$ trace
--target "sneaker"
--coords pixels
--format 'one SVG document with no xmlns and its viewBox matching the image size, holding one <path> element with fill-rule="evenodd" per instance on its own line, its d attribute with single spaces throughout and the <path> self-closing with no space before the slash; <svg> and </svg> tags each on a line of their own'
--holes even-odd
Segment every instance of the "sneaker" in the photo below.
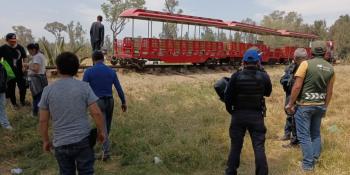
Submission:
<svg viewBox="0 0 350 175">
<path fill-rule="evenodd" d="M 306 173 L 313 172 L 314 170 L 314 168 L 312 167 L 307 168 L 303 166 L 303 164 L 301 160 L 300 163 L 300 167 L 302 170 L 303 171 Z"/>
</svg>

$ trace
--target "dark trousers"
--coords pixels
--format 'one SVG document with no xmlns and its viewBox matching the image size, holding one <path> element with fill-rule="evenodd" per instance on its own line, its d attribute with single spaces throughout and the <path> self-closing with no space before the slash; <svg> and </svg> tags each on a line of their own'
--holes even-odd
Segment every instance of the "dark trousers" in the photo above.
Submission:
<svg viewBox="0 0 350 175">
<path fill-rule="evenodd" d="M 285 126 L 284 131 L 285 136 L 287 136 L 291 134 L 292 135 L 290 140 L 291 142 L 291 144 L 298 144 L 298 142 L 296 128 L 295 118 L 294 115 L 289 115 L 287 114 L 286 122 Z M 286 95 L 286 99 L 285 104 L 286 106 L 288 102 L 289 102 L 290 96 Z"/>
<path fill-rule="evenodd" d="M 33 100 L 33 115 L 36 116 L 38 115 L 39 108 L 38 105 L 40 101 L 42 93 L 41 91 L 40 93 L 34 96 L 32 96 Z"/>
<path fill-rule="evenodd" d="M 94 161 L 95 161 L 93 149 L 90 146 L 88 137 L 77 143 L 56 147 L 55 150 L 55 156 L 57 160 L 59 167 L 60 171 L 60 175 L 75 175 L 77 170 L 79 175 L 93 175 L 94 173 Z"/>
<path fill-rule="evenodd" d="M 100 50 L 101 50 L 101 41 L 97 41 L 95 42 L 91 42 L 92 49 L 93 51 Z"/>
<path fill-rule="evenodd" d="M 247 115 L 239 112 L 235 112 L 232 114 L 232 118 L 229 132 L 231 140 L 231 149 L 229 155 L 227 164 L 226 175 L 237 175 L 237 170 L 240 164 L 240 156 L 246 130 L 248 130 L 250 135 L 254 151 L 255 159 L 256 171 L 256 175 L 268 175 L 268 166 L 266 157 L 265 152 L 265 140 L 266 128 L 264 124 L 264 119 L 262 115 L 257 113 L 256 115 Z"/>
<path fill-rule="evenodd" d="M 16 78 L 9 81 L 8 81 L 7 85 L 8 85 L 6 93 L 6 97 L 9 98 L 10 98 L 12 105 L 17 105 L 16 98 L 16 93 L 15 95 L 16 89 L 16 84 L 19 89 L 20 101 L 23 106 L 25 103 L 26 90 L 27 90 L 25 79 L 22 77 L 16 77 Z"/>
<path fill-rule="evenodd" d="M 287 115 L 286 120 L 286 121 L 284 129 L 284 135 L 287 136 L 291 134 L 293 129 L 292 116 Z"/>
<path fill-rule="evenodd" d="M 113 97 L 100 97 L 100 98 L 97 102 L 98 105 L 100 109 L 103 114 L 105 123 L 105 132 L 107 137 L 102 147 L 105 156 L 109 155 L 110 147 L 110 141 L 108 137 L 110 132 L 112 120 L 114 107 L 114 101 Z"/>
</svg>

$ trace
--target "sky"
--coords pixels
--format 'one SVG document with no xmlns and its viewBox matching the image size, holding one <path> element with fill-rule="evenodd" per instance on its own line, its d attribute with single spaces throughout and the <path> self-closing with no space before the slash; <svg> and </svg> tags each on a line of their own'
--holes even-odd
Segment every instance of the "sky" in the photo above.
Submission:
<svg viewBox="0 0 350 175">
<path fill-rule="evenodd" d="M 311 24 L 316 20 L 326 20 L 328 26 L 332 25 L 339 16 L 350 13 L 350 0 L 246 0 L 242 1 L 234 0 L 180 0 L 180 6 L 183 10 L 185 15 L 189 15 L 205 17 L 221 19 L 225 21 L 240 21 L 246 18 L 250 18 L 256 21 L 260 21 L 264 16 L 269 14 L 275 10 L 294 11 L 302 15 L 304 21 Z M 52 34 L 43 29 L 47 23 L 57 21 L 67 25 L 70 21 L 79 21 L 88 33 L 91 23 L 95 21 L 97 15 L 103 15 L 100 6 L 107 0 L 1 0 L 0 21 L 0 37 L 5 36 L 6 33 L 13 32 L 12 26 L 21 25 L 31 29 L 35 39 L 44 36 L 50 40 L 54 39 Z M 146 0 L 146 9 L 162 11 L 164 4 L 164 0 Z M 135 36 L 139 35 L 144 36 L 148 34 L 144 29 L 148 24 L 143 21 L 137 21 L 135 24 Z M 126 36 L 131 34 L 131 25 L 127 25 L 124 31 L 121 35 Z M 159 33 L 161 29 L 160 24 L 155 24 L 152 30 Z M 111 35 L 108 24 L 104 21 L 107 34 Z"/>
</svg>

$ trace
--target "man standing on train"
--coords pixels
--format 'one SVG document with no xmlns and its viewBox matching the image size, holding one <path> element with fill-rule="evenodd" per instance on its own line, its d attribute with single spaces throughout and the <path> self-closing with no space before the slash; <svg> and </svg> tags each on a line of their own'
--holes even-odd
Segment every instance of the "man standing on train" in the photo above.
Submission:
<svg viewBox="0 0 350 175">
<path fill-rule="evenodd" d="M 335 77 L 333 66 L 324 59 L 326 51 L 326 43 L 322 41 L 316 41 L 312 43 L 312 51 L 313 59 L 302 62 L 295 74 L 295 82 L 293 86 L 289 102 L 285 108 L 288 113 L 295 113 L 297 136 L 301 146 L 303 155 L 302 167 L 304 171 L 312 171 L 320 156 L 321 152 L 321 138 L 320 134 L 321 120 L 325 115 L 332 96 Z M 295 109 L 295 103 L 297 104 Z"/>
<path fill-rule="evenodd" d="M 90 39 L 93 52 L 94 51 L 99 50 L 103 47 L 104 41 L 104 25 L 102 23 L 102 16 L 98 15 L 100 16 L 97 16 L 97 21 L 92 24 L 90 31 Z"/>
<path fill-rule="evenodd" d="M 238 71 L 232 75 L 225 93 L 225 101 L 226 109 L 232 116 L 229 132 L 231 140 L 231 149 L 229 155 L 227 164 L 226 175 L 236 175 L 240 162 L 240 155 L 243 144 L 245 134 L 247 129 L 249 131 L 252 141 L 255 155 L 256 173 L 258 175 L 268 175 L 268 166 L 265 151 L 265 140 L 266 128 L 264 122 L 265 111 L 264 96 L 270 96 L 272 89 L 271 81 L 267 73 L 259 70 L 259 60 L 261 59 L 259 53 L 255 50 L 249 50 L 244 54 L 243 61 L 243 65 L 244 67 L 242 71 Z"/>
</svg>

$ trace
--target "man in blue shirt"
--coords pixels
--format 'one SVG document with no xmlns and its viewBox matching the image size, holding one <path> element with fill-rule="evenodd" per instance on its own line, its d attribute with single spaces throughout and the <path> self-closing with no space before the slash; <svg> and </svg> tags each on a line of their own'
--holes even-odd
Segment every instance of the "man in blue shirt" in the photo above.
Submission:
<svg viewBox="0 0 350 175">
<path fill-rule="evenodd" d="M 95 51 L 92 55 L 93 63 L 94 61 L 94 66 L 86 70 L 83 77 L 83 81 L 88 82 L 96 95 L 99 99 L 97 103 L 101 110 L 104 115 L 105 123 L 105 131 L 107 136 L 106 140 L 103 145 L 103 160 L 105 161 L 110 158 L 109 150 L 110 152 L 110 142 L 108 138 L 111 126 L 114 104 L 112 89 L 113 84 L 117 91 L 119 97 L 122 103 L 121 110 L 126 113 L 127 107 L 124 94 L 121 86 L 115 71 L 104 64 L 104 54 L 100 51 Z"/>
</svg>

